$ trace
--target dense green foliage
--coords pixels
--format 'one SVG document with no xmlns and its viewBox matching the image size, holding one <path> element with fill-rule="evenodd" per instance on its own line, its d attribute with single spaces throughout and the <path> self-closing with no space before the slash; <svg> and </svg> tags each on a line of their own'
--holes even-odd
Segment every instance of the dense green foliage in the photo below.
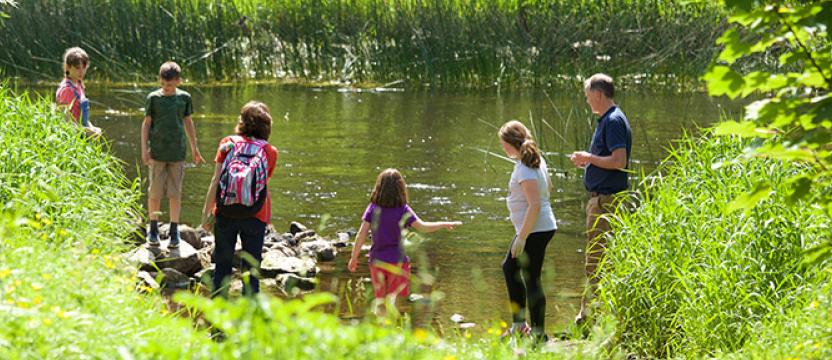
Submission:
<svg viewBox="0 0 832 360">
<path fill-rule="evenodd" d="M 38 0 L 22 2 L 7 11 L 12 18 L 0 24 L 0 66 L 7 74 L 34 79 L 53 79 L 61 73 L 60 58 L 64 48 L 82 45 L 92 56 L 91 76 L 128 81 L 153 81 L 163 60 L 174 59 L 184 66 L 187 79 L 220 80 L 289 78 L 315 81 L 370 82 L 402 82 L 443 86 L 536 86 L 572 80 L 572 75 L 602 71 L 617 75 L 634 75 L 633 81 L 645 81 L 654 76 L 699 76 L 717 50 L 713 43 L 723 27 L 724 17 L 720 5 L 709 2 L 681 2 L 665 0 L 592 1 L 576 0 L 541 1 L 533 0 L 281 0 L 277 1 L 147 0 L 120 1 L 117 6 L 106 0 Z"/>
<path fill-rule="evenodd" d="M 621 345 L 630 351 L 646 356 L 667 357 L 685 356 L 694 358 L 745 351 L 744 346 L 755 343 L 760 329 L 783 332 L 786 317 L 813 318 L 826 326 L 814 339 L 827 342 L 822 351 L 831 354 L 832 319 L 820 312 L 809 315 L 785 310 L 806 308 L 812 301 L 823 301 L 828 310 L 828 273 L 819 275 L 816 269 L 801 266 L 804 251 L 827 238 L 832 230 L 832 222 L 825 216 L 805 211 L 808 202 L 788 203 L 781 190 L 788 187 L 787 179 L 798 174 L 810 174 L 812 170 L 768 159 L 742 156 L 747 142 L 728 137 L 711 137 L 706 140 L 687 139 L 680 143 L 656 177 L 649 179 L 640 207 L 634 212 L 620 212 L 614 222 L 614 234 L 606 263 L 607 272 L 601 286 L 600 303 L 602 314 L 618 320 Z M 733 199 L 761 180 L 767 180 L 775 189 L 774 196 L 750 211 L 725 213 Z M 776 340 L 787 343 L 807 340 L 790 336 Z"/>
<path fill-rule="evenodd" d="M 773 140 L 766 142 L 758 142 L 747 150 L 747 154 L 801 163 L 811 167 L 816 171 L 797 174 L 788 179 L 789 186 L 780 189 L 791 203 L 806 197 L 820 208 L 809 207 L 805 210 L 824 212 L 828 220 L 832 215 L 832 165 L 832 39 L 832 0 L 804 2 L 737 1 L 728 1 L 732 12 L 729 21 L 733 26 L 718 40 L 724 47 L 704 77 L 712 95 L 726 95 L 732 98 L 750 98 L 756 100 L 747 106 L 747 113 L 744 123 L 728 122 L 716 129 L 719 134 L 734 134 L 746 137 Z M 768 179 L 759 179 L 751 192 L 737 198 L 732 209 L 747 209 L 776 193 Z M 763 52 L 780 55 L 773 70 L 743 66 L 742 61 Z M 825 243 L 812 250 L 806 260 L 811 263 L 832 257 L 832 237 L 827 237 Z"/>
</svg>

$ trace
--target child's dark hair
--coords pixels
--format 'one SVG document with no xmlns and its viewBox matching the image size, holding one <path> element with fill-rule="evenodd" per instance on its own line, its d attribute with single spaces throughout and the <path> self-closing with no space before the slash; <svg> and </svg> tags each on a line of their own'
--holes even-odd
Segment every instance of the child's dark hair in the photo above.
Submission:
<svg viewBox="0 0 832 360">
<path fill-rule="evenodd" d="M 66 50 L 63 56 L 63 60 L 65 67 L 65 75 L 68 76 L 69 72 L 68 67 L 87 66 L 89 62 L 89 56 L 82 48 L 78 47 L 73 47 Z"/>
<path fill-rule="evenodd" d="M 271 131 L 272 119 L 269 109 L 264 103 L 257 101 L 250 101 L 242 107 L 238 123 L 235 130 L 238 135 L 257 138 L 257 139 L 268 140 Z"/>
<path fill-rule="evenodd" d="M 531 136 L 529 131 L 521 122 L 513 120 L 504 124 L 500 129 L 498 133 L 501 140 L 516 148 L 520 152 L 522 164 L 528 167 L 536 169 L 540 167 L 541 159 L 542 155 Z"/>
<path fill-rule="evenodd" d="M 159 75 L 161 79 L 169 81 L 179 79 L 181 75 L 181 69 L 179 65 L 175 62 L 171 61 L 167 61 L 160 66 Z"/>
<path fill-rule="evenodd" d="M 381 172 L 377 177 L 374 189 L 371 196 L 371 202 L 383 208 L 396 208 L 406 205 L 408 201 L 408 197 L 406 184 L 402 176 L 398 170 L 390 168 Z"/>
</svg>

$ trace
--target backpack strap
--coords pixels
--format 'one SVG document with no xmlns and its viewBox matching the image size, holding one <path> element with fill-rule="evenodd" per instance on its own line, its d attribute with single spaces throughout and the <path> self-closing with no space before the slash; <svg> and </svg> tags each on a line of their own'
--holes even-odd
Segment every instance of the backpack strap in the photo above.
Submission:
<svg viewBox="0 0 832 360">
<path fill-rule="evenodd" d="M 77 101 L 81 102 L 81 96 L 79 91 L 69 78 L 65 78 L 65 81 L 68 87 L 72 90 Z"/>
</svg>

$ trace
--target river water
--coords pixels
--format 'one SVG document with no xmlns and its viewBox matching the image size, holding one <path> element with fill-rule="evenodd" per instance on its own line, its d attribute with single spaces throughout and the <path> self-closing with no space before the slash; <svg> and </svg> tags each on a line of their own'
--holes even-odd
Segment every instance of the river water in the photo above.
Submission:
<svg viewBox="0 0 832 360">
<path fill-rule="evenodd" d="M 405 309 L 440 326 L 450 326 L 450 315 L 460 313 L 467 320 L 486 326 L 501 319 L 508 320 L 507 295 L 500 266 L 513 232 L 505 202 L 512 164 L 494 155 L 503 155 L 495 132 L 501 123 L 514 118 L 534 127 L 539 146 L 545 151 L 554 186 L 551 199 L 559 229 L 548 247 L 542 278 L 547 296 L 547 328 L 551 331 L 571 322 L 579 302 L 583 284 L 584 206 L 587 196 L 581 181 L 582 170 L 574 168 L 565 155 L 587 148 L 596 117 L 589 112 L 580 88 L 519 91 L 438 91 L 420 90 L 359 92 L 269 85 L 181 87 L 193 95 L 199 146 L 204 157 L 212 160 L 219 140 L 232 132 L 241 106 L 252 98 L 266 103 L 271 109 L 274 120 L 270 142 L 279 148 L 279 161 L 271 183 L 273 226 L 285 232 L 290 221 L 299 221 L 331 238 L 340 230 L 357 229 L 377 174 L 388 166 L 400 169 L 409 185 L 410 205 L 423 220 L 462 220 L 465 224 L 454 231 L 421 235 L 408 250 L 416 266 L 414 292 L 442 296 L 429 311 L 420 306 L 403 305 Z M 621 91 L 616 100 L 628 116 L 633 132 L 633 185 L 656 167 L 673 140 L 719 119 L 722 114 L 737 115 L 740 105 L 711 99 L 706 94 L 659 91 Z M 125 162 L 125 170 L 129 178 L 141 176 L 144 182 L 147 171 L 140 164 L 140 130 L 145 96 L 153 87 L 116 87 L 99 85 L 88 83 L 88 95 L 93 101 L 92 122 L 103 128 L 115 154 Z M 347 272 L 348 248 L 331 264 L 321 264 L 320 291 L 333 291 L 341 298 L 340 306 L 329 308 L 345 318 L 360 316 L 364 308 L 361 295 L 357 295 L 356 284 L 369 275 L 365 264 L 355 275 Z M 186 170 L 183 199 L 182 222 L 197 225 L 213 165 L 190 166 Z M 54 88 L 36 86 L 32 89 L 46 96 L 54 96 Z"/>
</svg>

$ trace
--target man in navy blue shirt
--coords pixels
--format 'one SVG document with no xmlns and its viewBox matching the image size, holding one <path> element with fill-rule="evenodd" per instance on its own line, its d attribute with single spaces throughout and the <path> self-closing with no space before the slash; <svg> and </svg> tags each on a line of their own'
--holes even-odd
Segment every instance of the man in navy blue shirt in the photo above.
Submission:
<svg viewBox="0 0 832 360">
<path fill-rule="evenodd" d="M 584 184 L 590 196 L 586 208 L 587 220 L 586 224 L 588 245 L 586 252 L 586 263 L 585 268 L 589 286 L 582 297 L 581 309 L 575 320 L 578 325 L 585 323 L 589 314 L 588 302 L 594 297 L 600 274 L 598 268 L 606 248 L 606 239 L 603 234 L 609 230 L 609 225 L 604 215 L 614 212 L 615 195 L 629 188 L 627 171 L 630 159 L 632 140 L 632 132 L 625 114 L 613 101 L 614 92 L 613 79 L 606 74 L 595 74 L 584 82 L 584 92 L 586 99 L 593 113 L 600 116 L 588 152 L 584 151 L 575 152 L 569 157 L 576 166 L 585 168 Z"/>
</svg>

